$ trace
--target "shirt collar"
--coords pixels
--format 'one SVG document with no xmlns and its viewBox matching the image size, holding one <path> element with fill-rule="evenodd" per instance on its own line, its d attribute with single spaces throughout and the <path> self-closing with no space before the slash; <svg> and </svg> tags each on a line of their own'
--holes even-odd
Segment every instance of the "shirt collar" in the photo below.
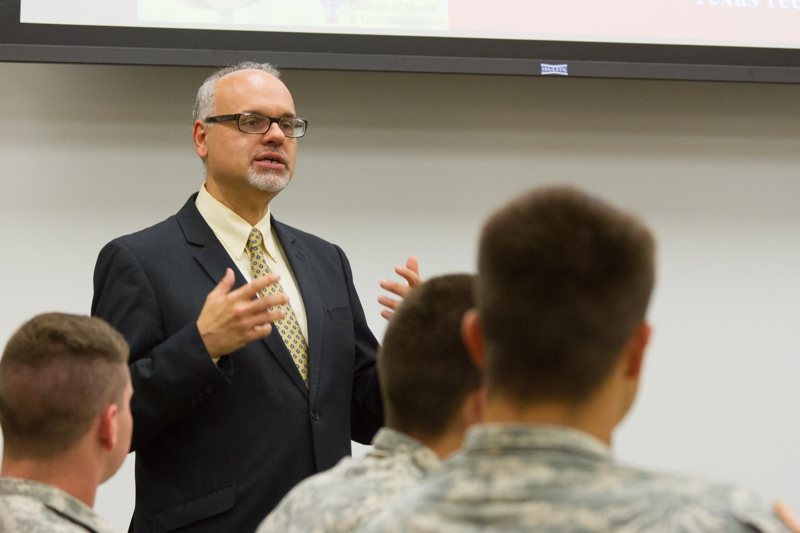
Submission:
<svg viewBox="0 0 800 533">
<path fill-rule="evenodd" d="M 426 472 L 431 469 L 440 465 L 441 461 L 434 451 L 415 439 L 401 432 L 385 427 L 379 430 L 372 442 L 374 448 L 368 456 L 380 458 L 385 458 L 403 455 L 408 456 L 413 464 L 422 471 Z"/>
<path fill-rule="evenodd" d="M 7 496 L 22 496 L 37 500 L 55 512 L 62 515 L 83 525 L 88 529 L 100 533 L 105 533 L 113 531 L 110 525 L 92 511 L 93 510 L 82 502 L 63 491 L 53 486 L 25 479 L 6 477 L 0 477 L 0 497 Z"/>
<path fill-rule="evenodd" d="M 197 209 L 222 243 L 237 260 L 241 259 L 243 254 L 247 251 L 247 244 L 252 226 L 240 216 L 212 196 L 203 183 L 195 201 Z M 254 226 L 262 232 L 266 251 L 274 262 L 277 258 L 277 247 L 271 232 L 270 211 L 268 206 L 267 214 Z"/>
<path fill-rule="evenodd" d="M 493 454 L 501 451 L 518 450 L 523 453 L 535 450 L 554 450 L 577 454 L 590 456 L 600 459 L 611 459 L 611 451 L 608 446 L 595 437 L 577 429 L 552 425 L 518 424 L 483 424 L 472 427 L 468 432 L 465 443 L 465 449 L 468 453 L 472 452 Z"/>
</svg>

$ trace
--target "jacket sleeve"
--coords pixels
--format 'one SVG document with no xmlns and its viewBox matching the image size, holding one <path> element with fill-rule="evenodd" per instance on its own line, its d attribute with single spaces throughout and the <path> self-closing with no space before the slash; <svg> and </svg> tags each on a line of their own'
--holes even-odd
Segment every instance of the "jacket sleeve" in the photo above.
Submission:
<svg viewBox="0 0 800 533">
<path fill-rule="evenodd" d="M 105 246 L 99 254 L 94 273 L 94 294 L 91 311 L 93 316 L 101 317 L 123 334 L 130 346 L 129 364 L 134 391 L 131 407 L 134 418 L 134 428 L 131 451 L 139 449 L 161 433 L 187 416 L 215 391 L 229 386 L 233 371 L 232 363 L 229 357 L 222 357 L 218 368 L 211 358 L 201 338 L 195 322 L 191 321 L 167 338 L 164 333 L 164 327 L 159 300 L 138 258 L 122 241 L 116 240 Z"/>
<path fill-rule="evenodd" d="M 353 282 L 351 269 L 348 261 L 343 251 L 337 246 L 336 248 L 343 266 L 353 319 L 355 343 L 355 357 L 351 409 L 351 439 L 363 444 L 369 444 L 374 436 L 384 423 L 383 406 L 377 372 L 376 361 L 379 344 L 369 328 Z"/>
</svg>

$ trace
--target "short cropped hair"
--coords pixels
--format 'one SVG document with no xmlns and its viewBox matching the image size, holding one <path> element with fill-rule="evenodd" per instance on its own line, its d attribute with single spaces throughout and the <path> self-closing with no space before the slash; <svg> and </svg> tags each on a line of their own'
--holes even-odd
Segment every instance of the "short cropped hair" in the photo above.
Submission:
<svg viewBox="0 0 800 533">
<path fill-rule="evenodd" d="M 479 270 L 476 296 L 485 338 L 487 387 L 490 395 L 498 393 L 525 405 L 554 400 L 578 403 L 587 400 L 610 374 L 636 327 L 644 321 L 655 278 L 655 242 L 652 234 L 638 219 L 617 209 L 597 198 L 571 187 L 558 186 L 539 189 L 519 197 L 492 215 L 484 226 L 479 246 Z"/>
<path fill-rule="evenodd" d="M 245 70 L 260 70 L 280 79 L 280 73 L 278 69 L 269 63 L 261 63 L 246 61 L 235 65 L 226 67 L 215 72 L 204 81 L 198 91 L 193 111 L 193 122 L 199 120 L 204 120 L 210 117 L 214 113 L 214 109 L 216 89 L 217 82 L 223 77 L 234 72 Z"/>
<path fill-rule="evenodd" d="M 129 348 L 122 335 L 101 319 L 83 316 L 53 313 L 38 316 L 23 324 L 7 343 L 0 364 L 0 420 L 4 441 L 4 453 L 19 458 L 46 458 L 56 456 L 70 449 L 81 440 L 97 417 L 109 403 L 121 404 L 128 379 L 128 362 Z"/>
<path fill-rule="evenodd" d="M 474 306 L 473 291 L 474 277 L 463 273 L 433 278 L 411 291 L 395 314 L 388 326 L 378 360 L 378 369 L 388 426 L 405 433 L 434 438 L 441 436 L 456 420 L 461 408 L 469 395 L 481 386 L 481 374 L 472 362 L 461 337 L 461 323 L 463 315 Z"/>
</svg>

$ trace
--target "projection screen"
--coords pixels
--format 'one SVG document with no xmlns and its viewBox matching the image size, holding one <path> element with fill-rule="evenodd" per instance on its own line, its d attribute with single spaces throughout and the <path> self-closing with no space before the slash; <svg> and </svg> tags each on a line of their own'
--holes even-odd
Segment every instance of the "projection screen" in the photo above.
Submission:
<svg viewBox="0 0 800 533">
<path fill-rule="evenodd" d="M 546 1 L 490 0 L 72 0 L 0 0 L 5 37 L 0 36 L 0 60 L 21 60 L 39 50 L 38 60 L 51 61 L 216 65 L 230 62 L 231 58 L 257 54 L 288 67 L 505 73 L 514 74 L 644 77 L 800 82 L 800 0 L 552 0 Z M 45 48 L 60 47 L 60 53 Z"/>
</svg>

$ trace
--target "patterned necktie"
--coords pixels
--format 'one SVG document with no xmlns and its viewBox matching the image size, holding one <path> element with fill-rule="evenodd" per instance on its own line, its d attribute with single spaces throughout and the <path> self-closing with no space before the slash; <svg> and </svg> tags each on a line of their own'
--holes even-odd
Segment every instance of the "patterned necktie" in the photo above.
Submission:
<svg viewBox="0 0 800 533">
<path fill-rule="evenodd" d="M 276 308 L 284 310 L 285 316 L 282 320 L 274 322 L 274 326 L 277 330 L 290 353 L 299 372 L 307 388 L 309 383 L 308 348 L 302 332 L 299 327 L 296 316 L 289 303 L 269 308 L 270 312 Z M 262 233 L 256 228 L 252 228 L 248 240 L 248 249 L 253 279 L 267 275 L 271 272 L 267 264 Z M 262 290 L 262 296 L 268 296 L 285 293 L 278 281 L 269 285 Z"/>
</svg>

